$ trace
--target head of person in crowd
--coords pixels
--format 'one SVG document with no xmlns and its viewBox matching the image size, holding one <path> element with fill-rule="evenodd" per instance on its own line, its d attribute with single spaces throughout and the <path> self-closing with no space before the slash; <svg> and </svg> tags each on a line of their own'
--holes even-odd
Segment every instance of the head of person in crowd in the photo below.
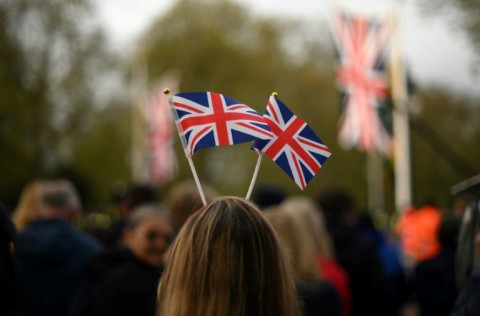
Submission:
<svg viewBox="0 0 480 316">
<path fill-rule="evenodd" d="M 316 263 L 316 258 L 320 252 L 330 253 L 328 240 L 322 240 L 320 229 L 321 224 L 320 219 L 315 212 L 315 208 L 312 202 L 308 198 L 296 197 L 287 200 L 279 206 L 267 209 L 266 216 L 278 234 L 282 245 L 286 248 L 297 282 L 308 283 L 315 282 L 321 278 L 320 271 Z"/>
<path fill-rule="evenodd" d="M 56 219 L 61 219 L 71 223 L 76 218 L 77 218 L 81 209 L 81 203 L 76 189 L 70 181 L 64 180 L 50 180 L 44 182 L 41 190 L 40 197 L 38 214 L 38 218 L 43 220 Z"/>
<path fill-rule="evenodd" d="M 353 224 L 355 216 L 355 204 L 353 196 L 346 190 L 342 188 L 332 188 L 324 191 L 319 194 L 317 198 L 317 201 L 325 217 L 328 222 L 340 222 Z"/>
<path fill-rule="evenodd" d="M 171 249 L 165 272 L 160 283 L 158 295 L 159 316 L 229 315 L 262 315 L 291 316 L 300 315 L 293 281 L 288 263 L 273 229 L 259 209 L 251 203 L 243 199 L 234 197 L 224 197 L 212 201 L 209 205 L 193 214 L 187 221 L 177 237 Z"/>
<path fill-rule="evenodd" d="M 171 214 L 172 222 L 174 229 L 178 232 L 191 214 L 203 207 L 203 203 L 199 194 L 196 184 L 193 180 L 187 180 L 177 184 L 171 188 L 165 199 L 165 203 Z M 213 201 L 212 200 L 219 195 L 215 190 L 203 182 L 202 186 L 207 202 Z"/>
<path fill-rule="evenodd" d="M 260 184 L 254 191 L 252 195 L 252 200 L 261 210 L 265 209 L 269 207 L 275 206 L 280 204 L 286 199 L 287 195 L 284 189 L 280 186 L 276 184 Z"/>
<path fill-rule="evenodd" d="M 132 210 L 127 218 L 125 227 L 123 233 L 123 242 L 132 252 L 135 257 L 150 266 L 154 267 L 159 266 L 163 263 L 166 252 L 171 242 L 173 234 L 173 229 L 170 223 L 168 212 L 162 207 L 155 204 L 143 204 Z"/>
<path fill-rule="evenodd" d="M 16 227 L 19 232 L 24 230 L 29 223 L 38 218 L 38 214 L 40 202 L 40 194 L 41 194 L 44 181 L 39 179 L 30 182 L 25 186 L 21 194 L 17 207 L 14 211 L 12 215 L 12 219 Z"/>
<path fill-rule="evenodd" d="M 443 215 L 438 230 L 438 240 L 443 247 L 447 247 L 456 248 L 458 240 L 460 229 L 461 223 L 461 219 L 454 214 L 447 213 Z"/>
<path fill-rule="evenodd" d="M 144 204 L 157 203 L 159 199 L 158 200 L 158 195 L 154 187 L 147 184 L 136 184 L 127 190 L 125 197 L 125 207 L 120 215 L 124 218 L 128 216 L 130 212 L 140 205 Z"/>
<path fill-rule="evenodd" d="M 311 198 L 301 196 L 297 196 L 286 199 L 282 205 L 286 212 L 292 215 L 298 223 L 300 227 L 304 227 L 308 236 L 308 238 L 314 241 L 314 249 L 317 254 L 325 258 L 333 259 L 334 255 L 333 254 L 332 242 L 329 234 L 326 228 L 325 219 L 316 202 Z"/>
</svg>

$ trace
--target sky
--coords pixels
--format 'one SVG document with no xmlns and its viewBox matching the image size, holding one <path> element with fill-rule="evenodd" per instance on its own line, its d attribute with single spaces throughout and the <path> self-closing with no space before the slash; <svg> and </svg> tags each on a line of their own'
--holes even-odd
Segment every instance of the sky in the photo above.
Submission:
<svg viewBox="0 0 480 316">
<path fill-rule="evenodd" d="M 401 28 L 403 51 L 412 74 L 415 81 L 422 85 L 440 85 L 464 93 L 480 96 L 480 74 L 475 74 L 473 70 L 474 53 L 466 36 L 462 31 L 452 28 L 447 17 L 441 16 L 434 17 L 422 15 L 413 0 L 404 0 L 400 2 L 391 0 L 332 0 L 328 1 L 306 0 L 234 0 L 246 6 L 252 13 L 262 16 L 287 16 L 317 23 L 320 20 L 327 20 L 328 12 L 333 8 L 344 8 L 368 15 L 382 16 L 395 7 L 401 18 Z M 134 40 L 150 25 L 154 19 L 163 14 L 174 4 L 176 0 L 95 0 L 97 14 L 114 46 L 121 51 L 126 51 Z"/>
</svg>

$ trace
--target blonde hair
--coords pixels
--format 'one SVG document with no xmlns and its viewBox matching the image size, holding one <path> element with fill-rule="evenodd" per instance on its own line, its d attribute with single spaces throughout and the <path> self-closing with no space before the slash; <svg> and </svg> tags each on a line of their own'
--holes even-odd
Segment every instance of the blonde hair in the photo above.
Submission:
<svg viewBox="0 0 480 316">
<path fill-rule="evenodd" d="M 30 182 L 25 186 L 20 197 L 17 207 L 14 211 L 12 215 L 12 219 L 16 227 L 19 232 L 24 230 L 32 221 L 38 218 L 40 206 L 40 198 L 43 191 L 43 187 L 45 182 L 46 181 L 38 179 Z"/>
<path fill-rule="evenodd" d="M 169 260 L 159 288 L 158 298 L 159 304 L 158 314 L 162 316 L 193 316 L 197 315 L 220 316 L 245 316 L 256 315 L 295 316 L 300 314 L 293 281 L 287 262 L 279 245 L 275 232 L 263 215 L 253 204 L 243 199 L 232 197 L 223 197 L 215 200 L 203 209 L 197 212 L 189 218 L 180 232 L 171 250 Z"/>
<path fill-rule="evenodd" d="M 331 243 L 323 222 L 323 219 L 313 200 L 305 197 L 295 197 L 288 199 L 277 208 L 267 210 L 267 217 L 279 235 L 280 239 L 288 252 L 292 267 L 294 267 L 296 280 L 302 282 L 311 282 L 321 278 L 321 273 L 320 269 L 316 263 L 316 257 L 321 256 L 328 258 L 332 258 Z"/>
</svg>

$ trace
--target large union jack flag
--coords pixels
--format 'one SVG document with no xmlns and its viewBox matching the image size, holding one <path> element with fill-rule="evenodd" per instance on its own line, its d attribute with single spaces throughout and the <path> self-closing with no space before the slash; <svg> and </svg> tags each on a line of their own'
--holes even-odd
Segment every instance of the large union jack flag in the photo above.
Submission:
<svg viewBox="0 0 480 316">
<path fill-rule="evenodd" d="M 343 92 L 342 106 L 343 110 L 339 124 L 339 142 L 345 148 L 356 147 L 361 150 L 369 152 L 375 149 L 383 154 L 389 154 L 392 146 L 391 138 L 379 116 L 381 101 L 386 98 L 388 90 L 387 77 L 384 72 L 384 63 L 388 47 L 390 31 L 387 24 L 342 12 L 335 12 L 332 16 L 335 43 L 338 51 L 340 62 L 336 69 L 337 83 Z"/>
<path fill-rule="evenodd" d="M 273 136 L 264 118 L 251 108 L 227 96 L 212 92 L 190 92 L 188 93 L 181 93 L 172 97 L 172 104 L 176 117 L 176 121 L 185 151 L 189 157 L 199 150 L 204 148 L 218 146 L 225 146 L 262 139 L 268 139 Z"/>
<path fill-rule="evenodd" d="M 253 148 L 265 154 L 279 165 L 295 182 L 302 190 L 306 187 L 308 183 L 319 170 L 331 154 L 329 150 L 315 134 L 311 128 L 306 123 L 296 116 L 277 98 L 271 96 L 268 103 L 264 116 L 270 128 L 274 135 L 272 139 L 268 140 L 259 140 L 254 142 Z"/>
</svg>

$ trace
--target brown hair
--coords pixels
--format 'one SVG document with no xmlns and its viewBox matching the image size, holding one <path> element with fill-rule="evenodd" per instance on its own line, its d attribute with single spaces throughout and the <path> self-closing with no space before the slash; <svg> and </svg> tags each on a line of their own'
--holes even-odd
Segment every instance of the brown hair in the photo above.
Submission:
<svg viewBox="0 0 480 316">
<path fill-rule="evenodd" d="M 258 315 L 293 316 L 300 315 L 293 280 L 285 258 L 273 229 L 259 210 L 251 203 L 243 199 L 232 197 L 223 197 L 215 200 L 210 204 L 190 217 L 180 232 L 172 248 L 164 275 L 160 284 L 158 296 L 160 316 L 193 316 L 197 315 L 222 316 L 243 316 Z"/>
</svg>

